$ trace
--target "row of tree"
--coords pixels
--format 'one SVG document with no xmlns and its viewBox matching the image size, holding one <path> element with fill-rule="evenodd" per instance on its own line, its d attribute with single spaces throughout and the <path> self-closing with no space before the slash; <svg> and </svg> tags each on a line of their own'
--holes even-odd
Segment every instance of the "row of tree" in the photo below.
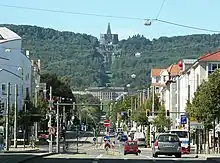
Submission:
<svg viewBox="0 0 220 163">
<path fill-rule="evenodd" d="M 141 105 L 140 103 L 140 99 L 136 96 L 128 96 L 121 100 L 114 103 L 113 102 L 113 106 L 110 118 L 113 126 L 117 121 L 122 121 L 123 119 L 126 123 L 127 120 L 131 120 L 136 122 L 138 126 L 149 126 L 150 124 L 147 113 L 148 111 L 152 113 L 152 104 L 153 100 L 152 96 L 149 98 L 145 99 L 143 103 Z M 170 119 L 166 117 L 166 113 L 165 108 L 159 101 L 159 97 L 155 96 L 154 103 L 154 108 L 156 117 L 153 119 L 152 124 L 156 127 L 158 132 L 163 132 L 165 128 L 170 128 L 171 123 Z M 125 114 L 120 113 L 124 113 L 128 116 L 121 116 Z"/>
<path fill-rule="evenodd" d="M 61 78 L 54 74 L 45 73 L 47 74 L 41 74 L 41 81 L 42 83 L 46 83 L 47 87 L 48 91 L 51 85 L 53 89 L 52 92 L 53 96 L 65 98 L 72 99 L 70 102 L 80 103 L 84 103 L 87 105 L 84 107 L 76 106 L 76 112 L 80 112 L 81 117 L 76 116 L 75 120 L 80 119 L 82 123 L 91 124 L 91 126 L 95 126 L 93 125 L 98 122 L 102 113 L 99 106 L 100 102 L 99 100 L 95 98 L 91 95 L 79 95 L 73 96 L 70 84 L 71 82 L 68 77 L 61 77 Z M 42 130 L 47 131 L 48 127 L 48 119 L 46 118 L 46 114 L 48 111 L 48 101 L 43 98 L 45 97 L 41 96 L 38 96 L 38 103 L 37 107 L 35 107 L 29 95 L 27 95 L 25 99 L 25 105 L 23 106 L 23 110 L 19 111 L 17 119 L 18 119 L 18 126 L 23 126 L 21 125 L 25 124 L 27 129 L 28 126 L 32 126 L 34 122 L 39 122 L 41 129 Z M 73 114 L 73 110 L 71 106 L 66 106 L 67 121 L 68 120 L 70 120 Z M 10 125 L 12 126 L 14 122 L 14 108 L 13 106 L 10 110 Z M 4 126 L 5 124 L 5 119 L 4 117 L 0 117 L 0 126 Z M 49 99 L 49 91 L 46 94 L 47 99 Z M 87 104 L 98 104 L 95 106 L 90 106 Z M 74 114 L 78 115 L 80 114 L 76 113 Z"/>
<path fill-rule="evenodd" d="M 216 71 L 209 75 L 208 80 L 204 80 L 201 85 L 196 89 L 198 90 L 194 93 L 194 97 L 192 101 L 187 101 L 187 106 L 186 110 L 190 117 L 191 117 L 199 122 L 203 123 L 204 127 L 209 130 L 213 127 L 213 122 L 217 119 L 219 123 L 220 115 L 220 71 L 218 68 Z"/>
</svg>

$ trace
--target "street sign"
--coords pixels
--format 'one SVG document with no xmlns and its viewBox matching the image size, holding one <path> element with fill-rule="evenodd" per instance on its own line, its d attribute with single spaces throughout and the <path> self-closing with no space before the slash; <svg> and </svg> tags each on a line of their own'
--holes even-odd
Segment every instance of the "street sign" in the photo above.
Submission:
<svg viewBox="0 0 220 163">
<path fill-rule="evenodd" d="M 53 106 L 54 100 L 48 100 L 49 104 L 48 107 L 50 108 L 54 108 L 54 104 Z"/>
<path fill-rule="evenodd" d="M 49 135 L 51 135 L 55 134 L 56 131 L 54 127 L 49 127 L 48 131 L 49 133 Z"/>
<path fill-rule="evenodd" d="M 93 141 L 94 142 L 96 142 L 96 138 L 94 136 Z"/>
<path fill-rule="evenodd" d="M 110 125 L 110 124 L 109 120 L 104 120 L 104 127 L 109 127 Z"/>
<path fill-rule="evenodd" d="M 186 115 L 181 115 L 181 124 L 187 124 L 187 119 Z"/>
</svg>

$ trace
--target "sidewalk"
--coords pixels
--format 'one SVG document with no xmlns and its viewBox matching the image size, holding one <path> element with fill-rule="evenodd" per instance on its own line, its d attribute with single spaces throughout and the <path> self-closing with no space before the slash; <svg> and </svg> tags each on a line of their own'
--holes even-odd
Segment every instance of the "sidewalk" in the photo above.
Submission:
<svg viewBox="0 0 220 163">
<path fill-rule="evenodd" d="M 35 152 L 39 150 L 39 148 L 32 148 L 27 145 L 26 144 L 25 149 L 23 145 L 18 145 L 17 148 L 11 147 L 10 146 L 9 151 L 6 151 L 6 149 L 4 149 L 4 153 L 24 153 Z"/>
<path fill-rule="evenodd" d="M 220 160 L 220 154 L 198 154 L 198 158 L 205 159 L 216 159 Z"/>
</svg>

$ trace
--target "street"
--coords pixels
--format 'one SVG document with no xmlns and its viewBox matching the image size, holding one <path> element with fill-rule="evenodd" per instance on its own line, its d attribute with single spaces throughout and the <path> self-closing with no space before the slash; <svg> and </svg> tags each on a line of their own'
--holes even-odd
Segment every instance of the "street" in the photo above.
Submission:
<svg viewBox="0 0 220 163">
<path fill-rule="evenodd" d="M 38 162 L 45 163 L 63 163 L 67 162 L 88 163 L 105 163 L 109 162 L 114 161 L 114 163 L 129 162 L 133 163 L 134 162 L 163 162 L 163 163 L 170 162 L 196 162 L 200 163 L 205 162 L 216 162 L 214 161 L 208 160 L 204 157 L 200 157 L 196 158 L 196 155 L 192 154 L 188 155 L 183 155 L 182 158 L 178 158 L 165 156 L 159 156 L 159 158 L 152 158 L 151 148 L 146 148 L 140 147 L 141 153 L 137 156 L 132 154 L 128 155 L 124 155 L 123 147 L 122 143 L 114 138 L 111 138 L 116 140 L 115 150 L 111 149 L 107 152 L 103 149 L 103 144 L 99 144 L 96 148 L 90 143 L 81 144 L 78 148 L 78 153 L 76 153 L 76 144 L 70 144 L 70 148 L 66 153 L 62 153 L 62 147 L 60 154 L 51 154 L 53 155 L 48 154 L 48 146 L 42 145 L 44 146 L 39 146 L 39 150 L 31 153 L 17 153 L 4 153 L 0 154 L 0 162 L 3 163 L 40 163 Z M 21 151 L 25 149 L 21 149 Z"/>
</svg>

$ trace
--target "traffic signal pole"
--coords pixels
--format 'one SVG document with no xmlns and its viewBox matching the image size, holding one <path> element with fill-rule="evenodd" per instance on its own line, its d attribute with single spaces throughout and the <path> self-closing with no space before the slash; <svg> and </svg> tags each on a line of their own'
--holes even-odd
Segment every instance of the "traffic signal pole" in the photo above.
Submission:
<svg viewBox="0 0 220 163">
<path fill-rule="evenodd" d="M 49 153 L 52 153 L 53 151 L 53 138 L 51 133 L 50 137 L 49 146 Z M 52 122 L 52 116 L 53 115 L 49 114 L 49 123 L 48 127 L 52 127 L 52 124 L 51 126 Z M 50 97 L 50 101 L 52 101 L 52 88 L 50 85 L 50 95 L 49 93 Z M 52 106 L 50 104 L 50 112 L 52 110 Z"/>
<path fill-rule="evenodd" d="M 57 112 L 56 117 L 57 123 L 56 136 L 56 153 L 59 153 L 60 149 L 59 137 L 60 131 L 60 125 L 59 121 L 60 123 L 59 116 L 59 104 L 57 100 Z"/>
</svg>

